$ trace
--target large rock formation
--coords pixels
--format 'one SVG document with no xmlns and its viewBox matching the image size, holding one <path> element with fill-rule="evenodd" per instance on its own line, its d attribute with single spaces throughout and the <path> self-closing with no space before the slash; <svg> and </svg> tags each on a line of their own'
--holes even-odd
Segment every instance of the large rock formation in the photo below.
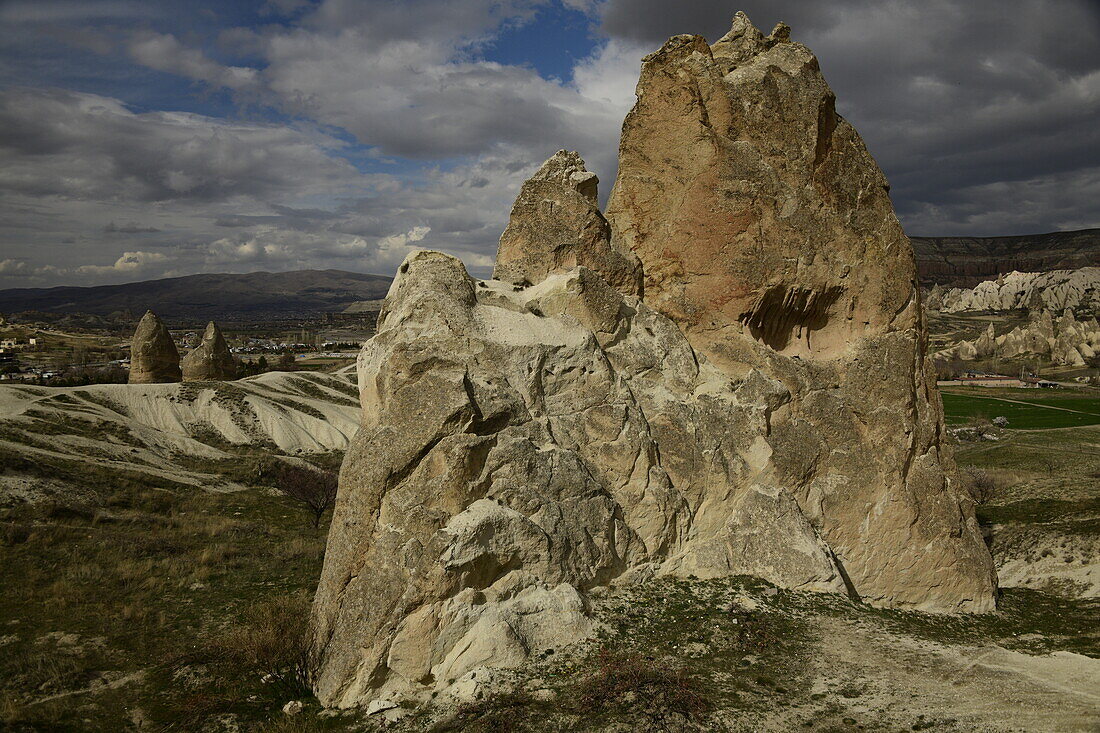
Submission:
<svg viewBox="0 0 1100 733">
<path fill-rule="evenodd" d="M 1100 353 L 1100 325 L 1095 318 L 1078 319 L 1071 309 L 1066 309 L 1057 320 L 1049 310 L 1033 311 L 1028 323 L 996 336 L 993 324 L 989 324 L 985 332 L 975 340 L 959 342 L 936 353 L 936 358 L 943 359 L 957 358 L 966 361 L 995 357 L 1003 359 L 1012 359 L 1032 357 L 1049 358 L 1053 364 L 1067 366 L 1085 366 L 1088 360 Z"/>
<path fill-rule="evenodd" d="M 765 437 L 771 447 L 773 480 L 790 492 L 835 553 L 859 595 L 875 602 L 920 607 L 988 609 L 992 607 L 991 564 L 957 488 L 954 464 L 941 445 L 943 423 L 931 362 L 925 357 L 926 337 L 912 251 L 892 209 L 887 181 L 851 125 L 835 113 L 834 98 L 810 49 L 789 40 L 789 29 L 780 23 L 767 38 L 739 13 L 730 32 L 711 47 L 699 36 L 677 36 L 643 61 L 637 102 L 624 123 L 617 180 L 606 211 L 616 245 L 639 254 L 645 274 L 645 302 L 678 322 L 693 347 L 735 379 L 755 371 L 780 382 L 791 396 Z"/>
<path fill-rule="evenodd" d="M 1071 308 L 1077 311 L 1100 313 L 1100 267 L 1088 267 L 1075 270 L 1059 270 L 1048 272 L 1013 272 L 980 283 L 969 289 L 952 288 L 941 293 L 936 310 L 951 313 L 974 311 L 1003 311 L 1020 309 L 1039 310 L 1046 309 L 1058 311 Z"/>
<path fill-rule="evenodd" d="M 884 179 L 851 127 L 837 116 L 813 55 L 779 28 L 766 39 L 740 14 L 730 34 L 712 48 L 700 37 L 678 36 L 644 61 L 638 104 L 624 125 L 620 174 L 608 215 L 613 237 L 604 236 L 580 158 L 560 152 L 523 188 L 501 245 L 497 273 L 508 280 L 476 281 L 455 258 L 432 252 L 413 253 L 402 265 L 358 366 L 364 422 L 346 457 L 313 618 L 321 659 L 316 692 L 325 705 L 354 706 L 378 697 L 447 688 L 483 666 L 508 666 L 591 633 L 586 594 L 595 587 L 667 574 L 708 578 L 748 573 L 790 588 L 852 594 L 874 604 L 937 611 L 988 611 L 994 608 L 993 566 L 942 440 L 943 418 L 928 363 L 911 250 L 892 213 Z M 644 275 L 644 299 L 607 255 L 638 254 Z"/>
<path fill-rule="evenodd" d="M 215 322 L 211 321 L 206 328 L 199 345 L 190 351 L 182 360 L 182 376 L 184 381 L 222 381 L 236 379 L 237 364 L 220 330 Z"/>
<path fill-rule="evenodd" d="M 150 310 L 145 313 L 137 327 L 131 343 L 131 362 L 128 380 L 129 384 L 142 384 L 180 382 L 182 378 L 179 353 L 167 328 L 157 315 Z"/>
</svg>

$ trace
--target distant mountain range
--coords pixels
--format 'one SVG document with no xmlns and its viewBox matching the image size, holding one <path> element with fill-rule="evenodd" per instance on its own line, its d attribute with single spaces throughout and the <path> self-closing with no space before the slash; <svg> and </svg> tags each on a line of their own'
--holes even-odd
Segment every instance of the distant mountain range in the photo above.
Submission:
<svg viewBox="0 0 1100 733">
<path fill-rule="evenodd" d="M 1100 229 L 1083 230 L 1032 235 L 993 237 L 911 237 L 921 282 L 926 285 L 938 284 L 954 287 L 971 287 L 984 280 L 994 279 L 1000 274 L 1013 271 L 1030 272 L 1043 272 L 1061 269 L 1075 269 L 1091 266 L 1100 266 Z"/>
<path fill-rule="evenodd" d="M 243 318 L 287 318 L 315 316 L 328 312 L 340 312 L 355 302 L 385 298 L 392 277 L 335 270 L 303 270 L 290 272 L 257 272 L 245 274 L 202 274 L 106 286 L 37 288 L 0 290 L 0 312 L 38 311 L 48 313 L 80 313 L 106 316 L 115 312 L 129 310 L 137 318 L 148 308 L 164 318 L 238 319 Z"/>
<path fill-rule="evenodd" d="M 335 270 L 303 270 L 294 272 L 233 274 L 205 274 L 104 286 L 0 290 L 0 313 L 35 311 L 50 313 L 79 313 L 105 316 L 128 309 L 137 318 L 148 308 L 169 319 L 216 319 L 313 317 L 328 312 L 372 310 L 356 303 L 384 298 L 392 277 Z M 922 284 L 968 287 L 1010 271 L 1033 272 L 1100 266 L 1100 228 L 1076 231 L 1006 237 L 911 237 Z"/>
</svg>

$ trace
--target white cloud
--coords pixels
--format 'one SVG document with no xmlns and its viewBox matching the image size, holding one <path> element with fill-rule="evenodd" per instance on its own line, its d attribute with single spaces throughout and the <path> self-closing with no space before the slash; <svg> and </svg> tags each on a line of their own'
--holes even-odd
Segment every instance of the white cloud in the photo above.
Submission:
<svg viewBox="0 0 1100 733">
<path fill-rule="evenodd" d="M 127 46 L 128 52 L 135 61 L 152 69 L 180 75 L 187 78 L 208 83 L 216 87 L 223 87 L 239 91 L 246 90 L 255 86 L 257 82 L 258 72 L 253 68 L 223 65 L 209 58 L 201 50 L 185 47 L 173 35 L 141 30 L 132 36 Z"/>
<path fill-rule="evenodd" d="M 141 273 L 149 270 L 154 266 L 167 262 L 169 259 L 165 254 L 141 251 L 126 251 L 118 258 L 113 265 L 107 266 L 84 265 L 73 269 L 74 274 L 86 275 L 123 274 L 129 275 Z"/>
</svg>

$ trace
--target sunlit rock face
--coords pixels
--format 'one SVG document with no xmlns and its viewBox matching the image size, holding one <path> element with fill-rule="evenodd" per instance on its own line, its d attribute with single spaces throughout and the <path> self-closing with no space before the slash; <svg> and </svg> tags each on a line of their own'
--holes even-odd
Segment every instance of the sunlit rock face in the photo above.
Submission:
<svg viewBox="0 0 1100 733">
<path fill-rule="evenodd" d="M 155 313 L 148 310 L 139 322 L 131 343 L 131 364 L 128 379 L 129 384 L 143 384 L 180 382 L 182 378 L 179 353 L 167 328 Z"/>
<path fill-rule="evenodd" d="M 940 401 L 925 352 L 926 342 L 912 251 L 892 209 L 887 182 L 853 127 L 836 113 L 834 98 L 810 49 L 789 40 L 789 29 L 781 23 L 766 37 L 738 13 L 729 33 L 711 47 L 699 36 L 677 36 L 643 61 L 637 102 L 624 123 L 617 180 L 607 208 L 614 246 L 636 252 L 644 269 L 644 302 L 674 320 L 694 348 L 733 379 L 755 370 L 781 383 L 791 396 L 764 436 L 772 453 L 768 471 L 775 482 L 795 497 L 802 512 L 824 537 L 857 593 L 870 602 L 915 608 L 989 610 L 994 606 L 990 558 L 979 538 L 971 509 L 959 491 L 953 462 L 941 444 L 943 429 Z"/>
<path fill-rule="evenodd" d="M 454 689 L 481 667 L 506 667 L 593 633 L 587 597 L 594 588 L 667 574 L 708 578 L 750 573 L 787 588 L 851 594 L 879 605 L 949 612 L 993 610 L 993 566 L 941 441 L 943 416 L 928 369 L 911 250 L 892 213 L 883 177 L 847 123 L 837 117 L 813 56 L 780 28 L 766 39 L 739 15 L 730 34 L 711 49 L 702 38 L 678 36 L 644 62 L 638 104 L 624 125 L 620 173 L 606 222 L 596 207 L 595 186 L 576 153 L 559 152 L 523 187 L 500 246 L 495 280 L 475 281 L 455 258 L 437 252 L 415 252 L 402 264 L 358 365 L 363 421 L 346 459 L 312 619 L 321 660 L 316 692 L 326 706 L 360 706 L 375 698 Z"/>
<path fill-rule="evenodd" d="M 501 238 L 493 278 L 524 285 L 539 282 L 549 274 L 583 266 L 593 270 L 614 287 L 627 294 L 639 295 L 642 272 L 636 255 L 612 248 L 611 230 L 597 203 L 598 177 L 586 169 L 584 162 L 576 152 L 562 150 L 547 160 L 523 186 L 513 206 L 509 224 Z"/>
</svg>

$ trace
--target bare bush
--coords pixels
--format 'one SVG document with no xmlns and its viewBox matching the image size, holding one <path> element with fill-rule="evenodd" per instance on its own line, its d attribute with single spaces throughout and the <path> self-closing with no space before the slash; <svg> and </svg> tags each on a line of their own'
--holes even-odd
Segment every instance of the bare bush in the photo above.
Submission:
<svg viewBox="0 0 1100 733">
<path fill-rule="evenodd" d="M 251 606 L 239 623 L 215 639 L 210 650 L 216 662 L 234 669 L 238 672 L 259 676 L 268 684 L 275 685 L 292 697 L 311 695 L 316 665 L 316 656 L 309 626 L 309 599 L 303 595 L 282 597 L 268 602 Z"/>
<path fill-rule="evenodd" d="M 999 485 L 996 479 L 985 470 L 977 467 L 969 466 L 962 469 L 968 492 L 978 506 L 985 505 L 994 498 L 999 491 Z"/>
<path fill-rule="evenodd" d="M 694 677 L 683 666 L 646 658 L 636 653 L 609 649 L 605 647 L 597 653 L 595 673 L 579 682 L 575 689 L 576 710 L 585 715 L 595 715 L 633 703 L 640 706 L 639 713 L 649 718 L 654 727 L 666 729 L 673 720 L 699 720 L 711 707 Z"/>
<path fill-rule="evenodd" d="M 314 529 L 318 528 L 323 515 L 334 503 L 338 485 L 338 477 L 336 473 L 317 468 L 299 466 L 280 461 L 274 472 L 274 486 L 285 495 L 305 506 L 312 513 Z"/>
</svg>

